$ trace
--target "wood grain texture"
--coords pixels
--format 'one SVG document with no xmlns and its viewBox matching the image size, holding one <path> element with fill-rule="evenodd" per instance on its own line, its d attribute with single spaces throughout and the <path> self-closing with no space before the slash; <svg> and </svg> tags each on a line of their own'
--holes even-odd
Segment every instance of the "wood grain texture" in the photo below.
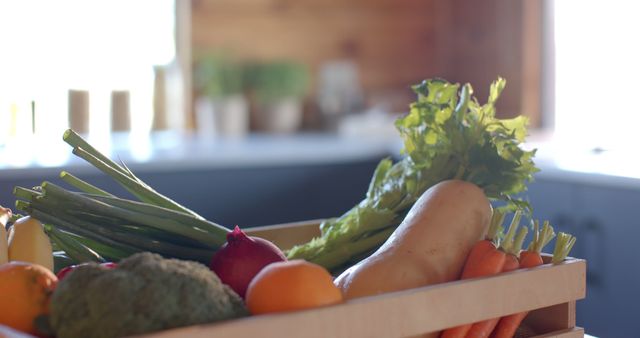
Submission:
<svg viewBox="0 0 640 338">
<path fill-rule="evenodd" d="M 518 271 L 485 278 L 473 279 L 448 283 L 353 300 L 339 305 L 289 313 L 257 316 L 215 324 L 191 327 L 166 331 L 147 336 L 157 338 L 190 337 L 196 338 L 214 336 L 232 338 L 261 336 L 265 338 L 276 337 L 306 337 L 310 338 L 339 337 L 351 338 L 366 337 L 403 337 L 436 331 L 468 322 L 474 322 L 507 314 L 570 302 L 585 297 L 585 279 L 586 265 L 583 260 L 571 259 L 557 265 L 546 264 L 536 268 Z M 570 327 L 541 337 L 579 337 L 581 331 Z"/>
<path fill-rule="evenodd" d="M 405 3 L 377 0 L 373 2 L 353 1 L 302 1 L 298 2 L 278 1 L 249 1 L 239 4 L 223 1 L 194 1 L 192 42 L 195 55 L 215 48 L 226 48 L 240 59 L 263 60 L 288 59 L 305 63 L 315 72 L 326 60 L 354 60 L 360 68 L 361 81 L 366 89 L 404 88 L 434 73 L 431 54 L 434 35 L 433 20 L 428 19 L 434 16 L 433 1 L 412 1 Z"/>
<path fill-rule="evenodd" d="M 283 250 L 287 250 L 295 245 L 304 243 L 312 239 L 312 238 L 320 235 L 320 231 L 319 226 L 322 220 L 314 220 L 310 221 L 298 222 L 277 225 L 266 226 L 251 228 L 244 231 L 251 236 L 257 236 L 269 240 Z"/>
<path fill-rule="evenodd" d="M 532 337 L 533 338 L 580 338 L 585 337 L 585 333 L 583 328 L 577 327 L 575 327 L 575 328 L 563 330 L 556 331 L 549 333 Z"/>
<path fill-rule="evenodd" d="M 414 98 L 409 86 L 431 77 L 442 77 L 451 81 L 472 83 L 482 102 L 487 97 L 490 82 L 501 76 L 507 79 L 507 87 L 498 105 L 498 115 L 513 116 L 520 114 L 540 114 L 537 108 L 540 65 L 535 58 L 541 48 L 536 36 L 539 13 L 528 9 L 536 6 L 519 1 L 499 0 L 404 1 L 386 0 L 298 0 L 250 0 L 244 1 L 220 0 L 192 0 L 191 42 L 194 60 L 200 55 L 212 50 L 226 49 L 240 59 L 269 60 L 284 58 L 308 64 L 314 75 L 323 63 L 332 60 L 350 60 L 356 63 L 366 98 L 373 100 L 378 95 L 394 96 L 392 110 L 403 111 Z M 531 120 L 537 124 L 538 118 L 533 116 Z"/>
<path fill-rule="evenodd" d="M 474 88 L 475 94 L 483 103 L 488 96 L 490 83 L 500 76 L 507 79 L 507 85 L 497 105 L 498 116 L 506 117 L 521 114 L 522 50 L 522 21 L 523 17 L 522 2 L 505 0 L 483 0 L 478 3 L 466 0 L 453 0 L 449 2 L 450 14 L 444 16 L 449 18 L 448 24 L 441 34 L 444 34 L 449 44 L 443 47 L 448 50 L 447 79 L 458 82 L 470 82 Z"/>
<path fill-rule="evenodd" d="M 543 43 L 543 12 L 544 1 L 523 1 L 523 11 L 527 14 L 523 16 L 522 47 L 522 63 L 521 110 L 522 114 L 530 117 L 531 124 L 537 126 L 541 125 L 542 119 L 542 95 Z"/>
<path fill-rule="evenodd" d="M 576 326 L 576 305 L 575 301 L 559 304 L 544 308 L 535 310 L 530 312 L 525 319 L 524 322 L 537 332 L 549 332 L 572 328 Z"/>
</svg>

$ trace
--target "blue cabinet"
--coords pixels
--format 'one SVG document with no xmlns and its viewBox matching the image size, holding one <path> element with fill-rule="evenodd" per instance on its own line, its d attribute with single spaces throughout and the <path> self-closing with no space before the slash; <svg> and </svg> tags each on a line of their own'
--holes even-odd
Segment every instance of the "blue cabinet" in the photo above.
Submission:
<svg viewBox="0 0 640 338">
<path fill-rule="evenodd" d="M 133 168 L 135 174 L 156 190 L 210 220 L 229 227 L 236 225 L 243 227 L 266 225 L 330 217 L 339 216 L 361 201 L 366 193 L 371 176 L 382 156 L 351 161 L 309 165 L 291 164 L 260 166 L 233 166 L 214 168 L 195 168 L 168 170 L 139 170 Z M 15 200 L 12 191 L 14 186 L 33 187 L 46 180 L 74 190 L 58 178 L 59 170 L 50 170 L 42 174 L 31 177 L 21 177 L 17 175 L 0 175 L 0 205 L 13 207 Z M 129 194 L 110 178 L 97 170 L 77 170 L 69 170 L 75 175 L 105 190 L 126 198 L 130 198 Z"/>
<path fill-rule="evenodd" d="M 569 182 L 545 178 L 531 184 L 528 195 L 534 207 L 534 218 L 550 220 L 557 230 L 569 232 L 578 238 L 571 256 L 587 259 L 587 298 L 577 302 L 577 323 L 593 335 L 605 337 L 640 337 L 637 328 L 635 307 L 640 299 L 640 271 L 633 268 L 637 266 L 632 257 L 632 251 L 640 237 L 639 222 L 636 215 L 640 207 L 640 190 L 628 188 L 591 184 L 587 182 Z M 545 251 L 551 252 L 553 242 Z"/>
</svg>

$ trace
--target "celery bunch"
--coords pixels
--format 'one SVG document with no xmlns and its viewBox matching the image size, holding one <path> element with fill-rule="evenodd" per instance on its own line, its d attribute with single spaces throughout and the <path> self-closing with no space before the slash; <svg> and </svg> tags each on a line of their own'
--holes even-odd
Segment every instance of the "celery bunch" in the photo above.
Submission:
<svg viewBox="0 0 640 338">
<path fill-rule="evenodd" d="M 482 188 L 490 199 L 506 201 L 509 205 L 519 208 L 529 207 L 526 202 L 518 200 L 512 197 L 526 190 L 526 184 L 537 170 L 533 162 L 534 152 L 521 149 L 526 133 L 527 117 L 521 116 L 511 119 L 499 119 L 495 117 L 495 103 L 505 86 L 505 80 L 500 78 L 491 85 L 488 101 L 482 106 L 473 95 L 472 88 L 468 83 L 462 86 L 439 79 L 427 80 L 412 87 L 418 98 L 411 104 L 408 114 L 396 121 L 396 126 L 404 142 L 403 152 L 408 155 L 395 164 L 389 159 L 382 160 L 375 171 L 364 199 L 340 217 L 327 220 L 321 224 L 321 236 L 289 250 L 287 254 L 289 259 L 303 259 L 317 263 L 331 270 L 359 260 L 385 241 L 421 194 L 430 187 L 444 180 L 456 178 L 472 182 Z"/>
</svg>

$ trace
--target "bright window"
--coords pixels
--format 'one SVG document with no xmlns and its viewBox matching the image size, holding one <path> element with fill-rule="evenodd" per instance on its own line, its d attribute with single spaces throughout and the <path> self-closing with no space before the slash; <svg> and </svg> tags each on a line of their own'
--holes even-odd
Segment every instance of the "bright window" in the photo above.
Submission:
<svg viewBox="0 0 640 338">
<path fill-rule="evenodd" d="M 635 146 L 637 136 L 640 129 L 640 106 L 636 103 L 640 93 L 640 47 L 637 34 L 640 30 L 640 21 L 637 16 L 640 11 L 640 2 L 623 0 L 584 0 L 578 1 L 554 0 L 555 58 L 556 87 L 555 94 L 555 123 L 556 137 L 575 146 L 596 147 L 607 149 L 617 149 Z"/>
<path fill-rule="evenodd" d="M 108 1 L 92 0 L 11 0 L 0 2 L 0 145 L 10 143 L 31 133 L 31 101 L 35 101 L 35 131 L 43 137 L 54 137 L 59 140 L 63 130 L 68 126 L 68 91 L 72 89 L 89 91 L 90 133 L 108 135 L 110 130 L 111 90 L 129 90 L 132 132 L 149 132 L 153 108 L 154 65 L 166 65 L 175 58 L 174 28 L 175 24 L 174 0 L 112 0 Z"/>
</svg>

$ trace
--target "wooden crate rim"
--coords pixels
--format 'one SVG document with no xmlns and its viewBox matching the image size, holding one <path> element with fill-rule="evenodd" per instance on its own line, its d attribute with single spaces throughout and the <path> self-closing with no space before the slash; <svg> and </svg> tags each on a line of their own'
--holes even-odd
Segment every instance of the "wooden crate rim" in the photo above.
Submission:
<svg viewBox="0 0 640 338">
<path fill-rule="evenodd" d="M 258 233 L 264 232 L 279 231 L 285 231 L 289 229 L 305 227 L 319 226 L 323 222 L 329 218 L 319 218 L 321 219 L 316 219 L 304 221 L 297 221 L 279 224 L 252 227 L 245 230 L 246 233 L 252 235 Z M 541 267 L 547 266 L 551 264 L 549 262 L 551 259 L 552 255 L 548 253 L 541 253 L 541 254 L 545 263 Z M 585 260 L 577 258 L 571 257 L 567 257 L 561 264 L 577 261 L 583 261 Z M 520 269 L 515 271 L 528 270 L 533 269 L 531 268 L 527 269 Z M 534 269 L 541 268 L 540 267 L 533 268 Z M 509 273 L 503 273 L 504 275 Z"/>
<path fill-rule="evenodd" d="M 365 337 L 372 329 L 368 327 L 372 318 L 377 322 L 376 326 L 380 336 L 389 337 L 408 336 L 441 330 L 449 327 L 518 312 L 544 308 L 573 302 L 586 296 L 586 261 L 572 258 L 555 265 L 547 264 L 534 268 L 515 271 L 494 276 L 449 282 L 355 299 L 336 305 L 285 313 L 254 316 L 194 327 L 176 329 L 154 334 L 154 338 L 174 338 L 186 336 L 184 330 L 195 333 L 194 337 L 206 337 L 212 335 L 228 337 L 243 337 L 258 333 L 265 337 L 291 336 L 317 338 L 312 332 L 316 331 L 332 337 L 346 337 L 344 328 L 349 327 L 349 337 Z M 327 322 L 332 323 L 330 327 L 325 326 Z M 424 316 L 430 319 L 425 321 Z"/>
</svg>

